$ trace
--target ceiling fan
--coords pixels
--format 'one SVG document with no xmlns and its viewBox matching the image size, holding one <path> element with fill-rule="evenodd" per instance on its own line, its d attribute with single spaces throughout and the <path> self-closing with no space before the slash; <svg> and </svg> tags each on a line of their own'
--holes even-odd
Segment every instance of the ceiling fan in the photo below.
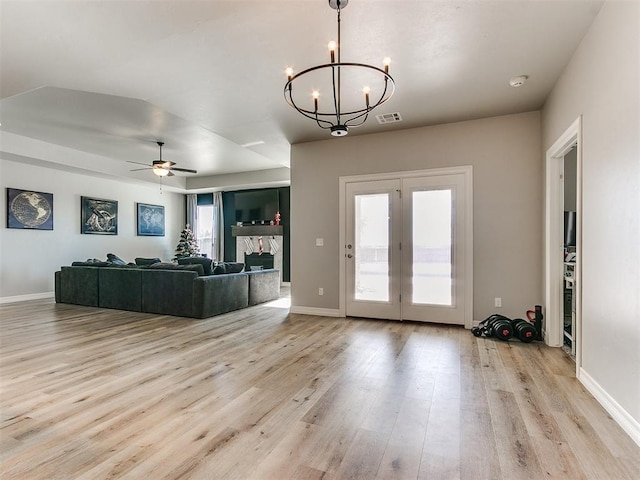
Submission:
<svg viewBox="0 0 640 480">
<path fill-rule="evenodd" d="M 147 166 L 144 168 L 130 170 L 133 171 L 137 171 L 151 169 L 155 175 L 162 177 L 167 176 L 173 176 L 174 172 L 197 173 L 197 171 L 195 170 L 175 167 L 176 163 L 171 161 L 166 161 L 162 159 L 162 148 L 165 142 L 157 141 L 160 151 L 159 158 L 158 160 L 154 160 L 150 166 L 142 163 L 130 161 L 127 163 L 133 163 Z"/>
</svg>

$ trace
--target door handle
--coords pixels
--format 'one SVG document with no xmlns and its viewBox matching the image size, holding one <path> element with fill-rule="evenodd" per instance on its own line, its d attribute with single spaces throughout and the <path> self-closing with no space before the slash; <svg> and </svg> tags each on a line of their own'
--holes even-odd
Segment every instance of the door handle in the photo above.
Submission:
<svg viewBox="0 0 640 480">
<path fill-rule="evenodd" d="M 347 253 L 347 258 L 352 258 L 353 256 L 353 255 L 349 253 L 348 255 Z"/>
</svg>

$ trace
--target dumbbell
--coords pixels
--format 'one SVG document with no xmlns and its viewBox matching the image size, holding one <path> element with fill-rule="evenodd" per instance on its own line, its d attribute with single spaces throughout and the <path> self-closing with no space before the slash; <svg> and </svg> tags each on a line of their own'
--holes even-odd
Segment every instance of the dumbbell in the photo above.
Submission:
<svg viewBox="0 0 640 480">
<path fill-rule="evenodd" d="M 506 317 L 496 315 L 488 321 L 487 326 L 487 333 L 488 335 L 499 339 L 504 341 L 508 341 L 511 337 L 512 339 L 514 333 L 511 321 Z"/>
<path fill-rule="evenodd" d="M 535 327 L 529 322 L 523 319 L 516 318 L 512 322 L 512 326 L 513 332 L 521 341 L 525 343 L 529 343 L 535 340 L 537 336 L 537 331 Z"/>
</svg>

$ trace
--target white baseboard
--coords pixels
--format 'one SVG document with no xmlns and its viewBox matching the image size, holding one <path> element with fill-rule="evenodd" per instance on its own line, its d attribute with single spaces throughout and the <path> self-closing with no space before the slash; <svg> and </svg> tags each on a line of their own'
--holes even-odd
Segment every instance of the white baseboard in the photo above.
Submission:
<svg viewBox="0 0 640 480">
<path fill-rule="evenodd" d="M 11 303 L 27 301 L 32 300 L 49 299 L 54 297 L 54 292 L 45 292 L 41 293 L 21 295 L 8 297 L 0 297 L 0 304 L 4 304 Z"/>
<path fill-rule="evenodd" d="M 291 306 L 290 311 L 292 313 L 297 314 L 312 315 L 316 316 L 337 317 L 341 317 L 340 313 L 338 309 L 331 309 L 311 307 Z"/>
<path fill-rule="evenodd" d="M 578 379 L 611 416 L 632 439 L 640 447 L 640 423 L 636 420 L 603 389 L 584 369 L 580 368 Z"/>
</svg>

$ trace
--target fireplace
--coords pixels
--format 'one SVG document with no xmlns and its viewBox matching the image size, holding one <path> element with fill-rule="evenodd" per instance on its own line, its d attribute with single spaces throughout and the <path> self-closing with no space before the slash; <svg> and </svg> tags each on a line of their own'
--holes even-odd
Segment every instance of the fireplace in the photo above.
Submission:
<svg viewBox="0 0 640 480">
<path fill-rule="evenodd" d="M 264 254 L 254 253 L 245 253 L 245 269 L 249 270 L 274 269 L 274 256 L 268 253 Z"/>
<path fill-rule="evenodd" d="M 238 226 L 232 227 L 232 234 L 236 239 L 236 262 L 245 263 L 245 268 L 248 272 L 253 268 L 254 270 L 272 268 L 279 270 L 280 274 L 280 280 L 282 283 L 283 261 L 283 245 L 282 226 L 260 225 L 253 226 Z"/>
</svg>

